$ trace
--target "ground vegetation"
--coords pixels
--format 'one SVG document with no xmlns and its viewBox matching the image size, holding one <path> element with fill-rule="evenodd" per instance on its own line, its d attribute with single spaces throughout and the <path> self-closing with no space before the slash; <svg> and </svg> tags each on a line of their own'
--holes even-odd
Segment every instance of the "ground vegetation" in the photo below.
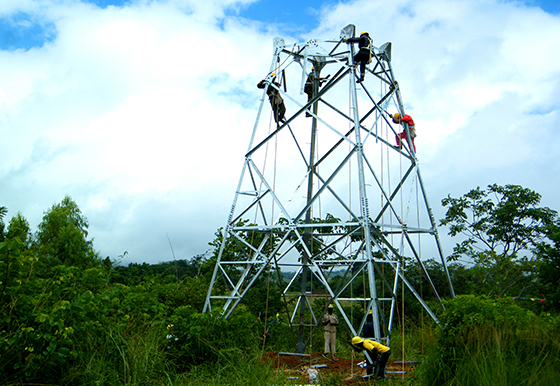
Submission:
<svg viewBox="0 0 560 386">
<path fill-rule="evenodd" d="M 364 358 L 344 344 L 345 328 L 340 326 L 338 358 L 326 358 L 318 354 L 322 351 L 322 333 L 313 334 L 308 356 L 298 357 L 281 353 L 294 353 L 294 340 L 277 285 L 277 280 L 290 280 L 273 272 L 258 282 L 231 317 L 202 313 L 216 254 L 210 253 L 183 260 L 158 263 L 119 265 L 119 258 L 101 257 L 88 237 L 88 221 L 73 198 L 66 197 L 47 210 L 35 232 L 20 212 L 8 219 L 8 208 L 0 208 L 0 385 L 197 385 L 294 384 L 309 383 L 310 369 L 317 369 L 316 382 L 325 385 L 360 384 L 365 371 L 358 365 Z M 400 303 L 392 338 L 392 360 L 389 366 L 393 378 L 384 382 L 415 385 L 554 385 L 560 370 L 560 294 L 557 283 L 560 279 L 560 226 L 555 211 L 539 206 L 541 196 L 523 187 L 493 185 L 485 189 L 478 188 L 457 199 L 448 196 L 442 203 L 448 210 L 442 224 L 459 241 L 449 260 L 449 269 L 457 295 L 453 300 L 446 295 L 445 308 L 436 308 L 439 324 L 431 320 L 406 292 Z M 441 262 L 429 259 L 425 264 L 434 281 L 446 281 L 441 275 Z M 421 286 L 422 276 L 413 263 L 405 266 L 407 279 Z M 363 309 L 356 304 L 346 311 L 358 320 L 363 317 Z M 214 240 L 208 241 L 211 247 L 220 246 L 222 233 L 219 229 Z M 235 245 L 229 245 L 227 254 L 235 255 Z M 319 301 L 313 306 L 320 310 L 326 305 Z"/>
</svg>

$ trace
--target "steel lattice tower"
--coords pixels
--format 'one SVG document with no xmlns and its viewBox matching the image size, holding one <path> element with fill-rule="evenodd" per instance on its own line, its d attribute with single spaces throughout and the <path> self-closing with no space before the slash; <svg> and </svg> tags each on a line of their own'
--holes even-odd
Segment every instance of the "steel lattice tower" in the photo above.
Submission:
<svg viewBox="0 0 560 386">
<path fill-rule="evenodd" d="M 360 69 L 352 64 L 356 48 L 342 39 L 355 36 L 355 26 L 347 25 L 336 40 L 316 40 L 288 45 L 280 38 L 274 38 L 273 58 L 237 188 L 221 244 L 203 312 L 218 309 L 228 318 L 259 278 L 277 274 L 291 325 L 297 332 L 296 352 L 304 353 L 325 309 L 313 310 L 314 298 L 321 297 L 336 306 L 337 312 L 355 335 L 364 327 L 365 316 L 354 326 L 344 306 L 360 301 L 366 314 L 371 310 L 376 338 L 388 342 L 394 317 L 399 285 L 405 285 L 433 319 L 438 319 L 403 273 L 403 263 L 413 261 L 419 267 L 437 300 L 441 298 L 423 263 L 426 258 L 439 258 L 448 284 L 447 295 L 455 296 L 443 255 L 434 218 L 426 196 L 415 151 L 405 140 L 402 148 L 396 146 L 396 134 L 404 128 L 391 123 L 390 113 L 405 113 L 400 91 L 391 66 L 391 42 L 372 48 L 372 59 L 364 82 L 356 83 Z M 267 87 L 272 87 L 282 95 L 287 110 L 285 122 L 275 123 L 267 96 Z M 291 281 L 283 281 L 281 271 L 296 271 Z M 337 285 L 331 286 L 335 273 Z"/>
</svg>

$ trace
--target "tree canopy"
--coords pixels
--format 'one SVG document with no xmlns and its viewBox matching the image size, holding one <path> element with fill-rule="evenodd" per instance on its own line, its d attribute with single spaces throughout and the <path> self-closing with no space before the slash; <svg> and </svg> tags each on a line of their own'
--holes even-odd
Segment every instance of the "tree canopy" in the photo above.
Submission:
<svg viewBox="0 0 560 386">
<path fill-rule="evenodd" d="M 516 185 L 499 186 L 494 184 L 484 189 L 478 187 L 458 198 L 448 197 L 442 200 L 442 205 L 448 209 L 440 224 L 449 227 L 449 236 L 463 238 L 457 243 L 449 260 L 456 261 L 463 257 L 467 257 L 467 262 L 475 264 L 473 270 L 479 270 L 482 288 L 488 295 L 493 294 L 503 296 L 507 291 L 515 290 L 517 296 L 534 284 L 534 277 L 530 275 L 536 271 L 536 260 L 533 250 L 547 235 L 547 230 L 557 217 L 557 212 L 549 208 L 540 206 L 541 195 L 529 189 Z"/>
</svg>

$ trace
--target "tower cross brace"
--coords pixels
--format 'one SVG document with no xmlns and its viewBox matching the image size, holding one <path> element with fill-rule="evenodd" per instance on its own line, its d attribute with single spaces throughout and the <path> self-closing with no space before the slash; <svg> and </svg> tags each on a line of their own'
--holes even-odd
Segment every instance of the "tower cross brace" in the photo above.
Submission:
<svg viewBox="0 0 560 386">
<path fill-rule="evenodd" d="M 430 288 L 434 298 L 441 303 L 441 291 L 429 275 L 424 261 L 429 258 L 439 260 L 447 283 L 444 289 L 446 296 L 454 297 L 454 292 L 431 209 L 426 194 L 409 128 L 391 124 L 391 111 L 405 114 L 400 88 L 391 68 L 391 42 L 372 48 L 365 81 L 358 84 L 359 70 L 353 61 L 357 50 L 347 39 L 355 36 L 355 26 L 349 25 L 342 29 L 338 39 L 309 41 L 287 45 L 283 38 L 275 38 L 272 63 L 268 74 L 261 83 L 264 88 L 227 224 L 222 231 L 222 239 L 203 312 L 219 311 L 228 318 L 256 283 L 267 278 L 280 287 L 287 321 L 294 330 L 296 352 L 304 353 L 329 303 L 333 305 L 352 333 L 357 336 L 363 329 L 367 313 L 372 315 L 375 338 L 389 345 L 400 286 L 404 286 L 437 323 L 437 318 L 420 293 L 404 275 L 404 265 L 416 264 Z M 360 304 L 364 315 L 357 320 L 351 314 L 353 304 Z M 399 129 L 407 134 L 400 147 L 397 137 Z M 290 279 L 283 278 L 290 270 L 293 274 Z"/>
</svg>

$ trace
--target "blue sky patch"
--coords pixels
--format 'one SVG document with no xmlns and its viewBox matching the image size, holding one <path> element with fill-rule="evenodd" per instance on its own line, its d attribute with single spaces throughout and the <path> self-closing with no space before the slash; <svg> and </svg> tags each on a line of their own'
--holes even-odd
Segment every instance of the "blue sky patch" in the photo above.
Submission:
<svg viewBox="0 0 560 386">
<path fill-rule="evenodd" d="M 286 29 L 296 31 L 308 31 L 318 26 L 318 11 L 323 5 L 331 3 L 331 1 L 317 0 L 309 0 L 305 1 L 297 0 L 285 0 L 281 1 L 275 0 L 260 0 L 244 6 L 240 10 L 230 11 L 226 11 L 226 15 L 233 15 L 270 24 L 282 24 Z"/>
<path fill-rule="evenodd" d="M 35 47 L 41 47 L 46 43 L 54 40 L 57 34 L 55 25 L 52 23 L 40 23 L 33 19 L 29 14 L 23 13 L 18 13 L 8 17 L 0 19 L 0 49 L 12 51 L 19 49 L 28 50 Z"/>
<path fill-rule="evenodd" d="M 107 8 L 109 6 L 113 6 L 122 7 L 130 4 L 132 2 L 129 0 L 81 0 L 85 3 L 88 3 L 93 4 L 103 9 Z"/>
<path fill-rule="evenodd" d="M 529 6 L 534 6 L 539 7 L 546 12 L 552 14 L 559 15 L 560 13 L 560 1 L 556 0 L 525 0 L 525 4 Z"/>
</svg>

